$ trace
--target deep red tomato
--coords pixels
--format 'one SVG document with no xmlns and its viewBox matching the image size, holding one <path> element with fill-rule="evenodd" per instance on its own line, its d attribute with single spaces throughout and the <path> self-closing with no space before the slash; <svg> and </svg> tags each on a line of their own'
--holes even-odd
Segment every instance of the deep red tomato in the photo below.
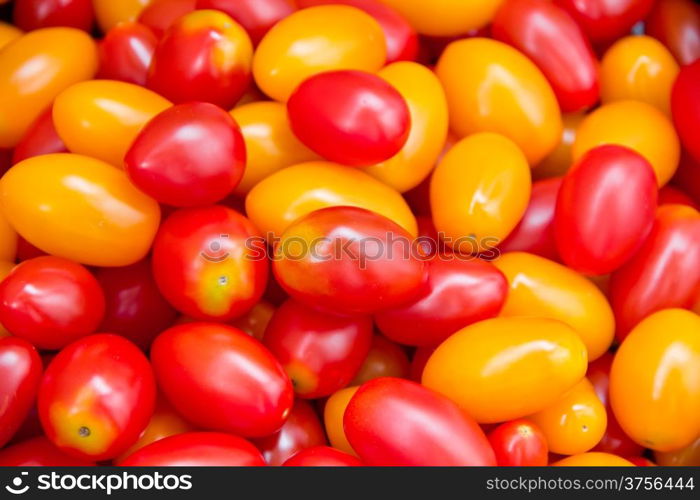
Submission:
<svg viewBox="0 0 700 500">
<path fill-rule="evenodd" d="M 492 33 L 494 38 L 513 46 L 526 55 L 540 68 L 551 85 L 564 112 L 572 112 L 591 107 L 598 101 L 600 92 L 598 69 L 598 63 L 588 40 L 578 25 L 566 11 L 547 1 L 537 0 L 507 0 L 500 8 L 492 24 Z"/>
<path fill-rule="evenodd" d="M 296 400 L 289 416 L 281 429 L 271 436 L 254 440 L 253 442 L 261 452 L 267 464 L 273 466 L 279 466 L 295 454 L 306 449 L 327 444 L 325 432 L 317 414 L 311 404 L 303 400 Z"/>
<path fill-rule="evenodd" d="M 47 253 L 39 249 L 20 236 L 18 239 L 17 252 L 17 260 L 20 262 L 27 260 L 33 259 L 39 257 L 48 255 Z"/>
<path fill-rule="evenodd" d="M 641 467 L 656 466 L 657 464 L 646 458 L 640 456 L 630 457 L 628 456 L 624 458 L 636 466 Z"/>
<path fill-rule="evenodd" d="M 427 285 L 423 294 L 415 301 L 404 306 L 378 313 L 375 317 L 378 328 L 390 339 L 398 343 L 415 346 L 433 346 L 439 344 L 455 332 L 468 325 L 498 315 L 505 301 L 508 291 L 508 284 L 504 275 L 493 265 L 470 256 L 460 256 L 455 253 L 433 257 L 426 265 Z"/>
<path fill-rule="evenodd" d="M 42 361 L 33 346 L 28 342 L 19 338 L 12 337 L 0 338 L 0 447 L 4 446 L 13 436 L 23 423 L 34 403 L 42 374 Z"/>
<path fill-rule="evenodd" d="M 96 271 L 96 277 L 104 291 L 106 302 L 105 316 L 99 329 L 105 331 L 119 334 L 127 338 L 143 349 L 147 350 L 155 336 L 167 328 L 175 321 L 177 313 L 163 297 L 159 291 L 152 274 L 150 260 L 145 260 L 130 266 L 118 268 L 102 268 Z"/>
<path fill-rule="evenodd" d="M 344 417 L 344 430 L 352 447 L 366 464 L 372 466 L 496 466 L 494 453 L 484 433 L 475 421 L 448 399 L 414 382 L 393 378 L 381 378 L 369 382 L 360 387 L 348 404 Z"/>
<path fill-rule="evenodd" d="M 161 293 L 177 309 L 184 314 L 197 319 L 213 319 L 224 321 L 243 316 L 259 301 L 265 289 L 268 276 L 268 263 L 262 240 L 258 243 L 264 248 L 256 247 L 257 230 L 249 220 L 234 210 L 219 205 L 202 208 L 181 209 L 175 212 L 162 223 L 153 248 L 153 272 Z"/>
<path fill-rule="evenodd" d="M 147 359 L 137 346 L 120 336 L 109 334 L 97 334 L 77 341 L 62 350 L 48 366 L 39 391 L 38 406 L 41 422 L 47 437 L 62 450 L 76 457 L 97 461 L 112 459 L 126 451 L 139 437 L 151 418 L 155 407 L 156 389 L 153 373 Z"/>
<path fill-rule="evenodd" d="M 493 448 L 498 466 L 546 466 L 548 462 L 548 446 L 545 435 L 534 423 L 524 419 L 518 419 L 501 424 L 488 434 L 489 441 Z"/>
<path fill-rule="evenodd" d="M 295 11 L 294 0 L 197 0 L 196 9 L 213 9 L 225 12 L 245 28 L 253 42 L 257 44 L 272 26 Z"/>
<path fill-rule="evenodd" d="M 686 150 L 696 161 L 700 163 L 700 128 L 698 124 L 700 120 L 700 76 L 700 59 L 692 64 L 682 68 L 673 87 L 671 101 L 673 118 L 676 129 Z"/>
<path fill-rule="evenodd" d="M 421 383 L 423 372 L 428 360 L 435 350 L 436 346 L 432 346 L 430 347 L 419 347 L 415 352 L 411 361 L 410 376 L 410 380 Z"/>
<path fill-rule="evenodd" d="M 0 282 L 0 321 L 12 334 L 27 340 L 39 349 L 56 350 L 81 337 L 95 332 L 103 318 L 105 309 L 105 299 L 100 285 L 91 273 L 80 264 L 59 257 L 45 256 L 23 262 L 14 268 L 4 281 Z"/>
<path fill-rule="evenodd" d="M 287 104 L 291 127 L 296 136 L 308 147 L 328 160 L 351 166 L 368 166 L 387 160 L 397 154 L 405 144 L 410 130 L 410 116 L 407 103 L 398 91 L 387 82 L 375 75 L 359 71 L 344 70 L 321 73 L 305 80 L 291 96 Z"/>
<path fill-rule="evenodd" d="M 150 28 L 142 24 L 133 22 L 124 22 L 119 24 L 108 31 L 98 45 L 100 62 L 97 78 L 123 81 L 144 86 L 146 83 L 148 71 L 159 39 Z"/>
<path fill-rule="evenodd" d="M 14 23 L 23 30 L 28 31 L 42 28 L 63 26 L 75 28 L 90 32 L 94 22 L 94 12 L 91 0 L 15 0 L 13 14 Z"/>
<path fill-rule="evenodd" d="M 263 345 L 242 331 L 222 324 L 206 323 L 193 323 L 177 326 L 167 330 L 157 337 L 151 348 L 151 360 L 159 385 L 165 395 L 181 415 L 202 428 L 230 432 L 247 437 L 262 437 L 270 435 L 280 429 L 291 411 L 293 400 L 293 387 L 281 365 Z"/>
<path fill-rule="evenodd" d="M 686 205 L 700 211 L 700 205 L 692 198 L 682 190 L 667 184 L 666 186 L 659 190 L 658 201 L 659 206 L 669 204 L 675 204 Z"/>
<path fill-rule="evenodd" d="M 378 334 L 373 336 L 371 347 L 359 371 L 350 383 L 351 386 L 359 386 L 371 380 L 382 377 L 408 378 L 410 370 L 410 364 L 408 357 L 404 348 L 396 343 L 388 340 L 383 336 Z"/>
<path fill-rule="evenodd" d="M 285 462 L 283 466 L 314 467 L 321 467 L 326 466 L 330 467 L 353 466 L 363 466 L 362 461 L 351 455 L 327 446 L 316 446 L 302 451 L 296 454 Z"/>
<path fill-rule="evenodd" d="M 700 204 L 700 162 L 695 161 L 689 154 L 685 153 L 681 156 L 680 165 L 673 179 L 673 184 L 681 188 L 686 193 L 691 196 L 696 203 Z"/>
<path fill-rule="evenodd" d="M 0 451 L 0 467 L 74 467 L 95 466 L 96 463 L 73 457 L 63 452 L 52 443 L 45 436 L 39 436 L 8 447 Z"/>
<path fill-rule="evenodd" d="M 25 159 L 36 156 L 48 154 L 68 152 L 63 140 L 59 137 L 54 125 L 52 115 L 52 108 L 49 108 L 37 118 L 27 131 L 14 150 L 11 163 L 15 164 Z"/>
<path fill-rule="evenodd" d="M 260 452 L 249 442 L 239 437 L 229 434 L 209 432 L 189 432 L 168 437 L 153 443 L 140 449 L 119 463 L 118 466 L 161 467 L 232 466 L 262 466 L 266 465 Z"/>
<path fill-rule="evenodd" d="M 692 0 L 657 0 L 646 21 L 645 30 L 647 34 L 660 40 L 671 52 L 681 64 L 686 65 L 696 61 L 700 56 L 700 6 Z"/>
<path fill-rule="evenodd" d="M 646 159 L 630 149 L 615 145 L 605 145 L 590 150 L 570 170 L 564 178 L 558 197 L 555 216 L 555 235 L 559 253 L 568 267 L 585 274 L 600 275 L 609 273 L 619 268 L 641 247 L 652 228 L 657 204 L 658 188 L 654 170 Z"/>
<path fill-rule="evenodd" d="M 301 397 L 311 399 L 328 396 L 345 387 L 359 371 L 371 347 L 373 332 L 373 325 L 370 316 L 343 317 L 317 311 L 291 299 L 276 310 L 264 334 L 264 344 L 280 362 L 293 383 L 296 394 Z"/>
<path fill-rule="evenodd" d="M 196 4 L 196 0 L 158 0 L 147 6 L 141 13 L 138 19 L 139 23 L 149 27 L 154 33 L 159 38 L 181 17 L 195 10 Z"/>
</svg>

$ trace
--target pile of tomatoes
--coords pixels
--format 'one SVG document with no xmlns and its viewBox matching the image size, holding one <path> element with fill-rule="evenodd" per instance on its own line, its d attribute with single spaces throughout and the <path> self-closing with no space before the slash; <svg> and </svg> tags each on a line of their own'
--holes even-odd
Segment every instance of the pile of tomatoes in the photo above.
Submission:
<svg viewBox="0 0 700 500">
<path fill-rule="evenodd" d="M 297 466 L 474 465 L 700 465 L 700 4 L 686 0 L 0 0 L 0 148 L 0 465 L 293 465 Z"/>
</svg>

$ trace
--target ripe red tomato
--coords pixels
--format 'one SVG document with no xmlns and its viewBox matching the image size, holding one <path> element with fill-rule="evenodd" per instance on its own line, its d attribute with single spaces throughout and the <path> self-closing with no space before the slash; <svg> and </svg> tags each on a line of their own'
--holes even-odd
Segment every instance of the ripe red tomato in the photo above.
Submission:
<svg viewBox="0 0 700 500">
<path fill-rule="evenodd" d="M 94 466 L 97 464 L 82 459 L 76 458 L 63 452 L 52 443 L 44 436 L 39 436 L 8 447 L 0 451 L 0 467 L 77 467 Z"/>
<path fill-rule="evenodd" d="M 285 462 L 283 466 L 316 467 L 326 466 L 330 467 L 351 466 L 363 466 L 362 461 L 351 455 L 327 446 L 316 446 L 302 451 L 296 454 Z"/>
<path fill-rule="evenodd" d="M 150 28 L 140 23 L 125 22 L 119 24 L 108 31 L 98 46 L 100 63 L 97 78 L 113 80 L 118 80 L 145 86 L 150 65 L 159 39 Z"/>
<path fill-rule="evenodd" d="M 179 18 L 195 10 L 197 0 L 158 0 L 148 5 L 141 13 L 138 19 L 138 22 L 150 28 L 158 38 L 162 37 L 166 30 L 172 26 Z"/>
<path fill-rule="evenodd" d="M 378 334 L 373 336 L 371 347 L 359 371 L 350 383 L 350 386 L 359 386 L 373 379 L 384 377 L 408 378 L 410 370 L 410 364 L 405 349 L 396 343 L 388 340 L 383 336 Z"/>
<path fill-rule="evenodd" d="M 410 380 L 417 382 L 421 382 L 424 369 L 429 359 L 435 350 L 437 346 L 433 346 L 429 347 L 419 347 L 415 352 L 411 361 L 410 376 Z"/>
<path fill-rule="evenodd" d="M 62 450 L 76 457 L 97 461 L 107 460 L 118 456 L 134 444 L 148 423 L 154 411 L 156 395 L 156 388 L 153 373 L 146 357 L 135 345 L 122 337 L 110 334 L 97 334 L 77 341 L 62 350 L 48 366 L 39 391 L 38 406 L 41 422 L 47 437 Z"/>
<path fill-rule="evenodd" d="M 308 147 L 326 159 L 342 164 L 359 167 L 372 165 L 389 159 L 398 153 L 406 142 L 410 129 L 410 116 L 407 103 L 398 91 L 388 83 L 374 74 L 358 71 L 344 70 L 321 73 L 306 79 L 290 97 L 287 103 L 291 127 L 296 136 Z"/>
<path fill-rule="evenodd" d="M 240 330 L 222 324 L 206 323 L 190 323 L 170 328 L 157 337 L 151 348 L 151 360 L 160 388 L 179 413 L 195 424 L 206 429 L 226 431 L 247 437 L 261 437 L 270 435 L 280 429 L 291 411 L 293 400 L 293 387 L 281 365 L 263 345 Z"/>
<path fill-rule="evenodd" d="M 244 27 L 251 39 L 256 45 L 273 26 L 296 10 L 293 0 L 197 0 L 196 9 L 213 9 L 223 11 Z"/>
<path fill-rule="evenodd" d="M 350 401 L 344 415 L 344 430 L 352 447 L 366 464 L 372 466 L 496 466 L 494 453 L 485 435 L 476 422 L 448 399 L 418 384 L 406 380 L 391 378 L 381 378 L 369 382 L 360 387 Z"/>
<path fill-rule="evenodd" d="M 328 396 L 348 385 L 360 369 L 371 347 L 373 332 L 373 325 L 370 316 L 343 317 L 317 311 L 291 299 L 276 310 L 264 334 L 264 343 L 273 355 L 279 360 L 293 384 L 296 394 L 302 397 L 311 399 Z"/>
<path fill-rule="evenodd" d="M 59 136 L 54 125 L 52 115 L 52 108 L 49 108 L 37 118 L 27 131 L 15 148 L 12 157 L 12 164 L 15 164 L 28 158 L 41 155 L 48 154 L 68 152 L 68 151 L 63 141 Z"/>
<path fill-rule="evenodd" d="M 645 30 L 647 34 L 660 40 L 671 52 L 679 62 L 684 65 L 691 64 L 700 57 L 700 6 L 691 0 L 657 0 L 646 21 Z"/>
<path fill-rule="evenodd" d="M 565 176 L 557 200 L 555 219 L 555 235 L 559 253 L 568 267 L 585 274 L 600 275 L 612 272 L 631 258 L 644 242 L 652 227 L 656 209 L 658 192 L 656 176 L 650 163 L 641 155 L 625 147 L 614 145 L 604 145 L 591 150 L 582 157 Z"/>
<path fill-rule="evenodd" d="M 27 340 L 39 349 L 54 350 L 59 349 L 79 338 L 95 332 L 103 317 L 105 309 L 105 301 L 103 292 L 94 276 L 83 266 L 66 259 L 50 256 L 44 256 L 23 262 L 14 268 L 4 281 L 0 282 L 0 321 L 12 334 Z"/>
<path fill-rule="evenodd" d="M 696 201 L 683 191 L 680 189 L 669 185 L 667 185 L 659 190 L 658 199 L 658 205 L 677 204 L 689 206 L 697 210 L 700 210 L 700 205 Z"/>
<path fill-rule="evenodd" d="M 498 466 L 546 466 L 548 462 L 548 446 L 545 436 L 538 426 L 526 419 L 518 419 L 501 424 L 488 434 L 489 441 L 493 448 Z"/>
<path fill-rule="evenodd" d="M 239 127 L 231 115 L 217 106 L 207 103 L 188 103 L 175 106 L 164 111 L 151 120 L 138 135 L 125 157 L 126 170 L 132 182 L 144 192 L 164 204 L 183 207 L 213 204 L 226 198 L 242 179 L 246 161 L 246 147 Z"/>
<path fill-rule="evenodd" d="M 700 130 L 698 126 L 700 119 L 700 78 L 700 59 L 694 63 L 682 68 L 677 78 L 672 91 L 671 104 L 674 123 L 684 147 L 696 161 L 700 163 Z"/>
<path fill-rule="evenodd" d="M 44 28 L 61 26 L 75 28 L 90 32 L 94 22 L 94 12 L 91 0 L 16 0 L 14 4 L 13 17 L 14 23 L 23 30 L 28 31 Z"/>
</svg>

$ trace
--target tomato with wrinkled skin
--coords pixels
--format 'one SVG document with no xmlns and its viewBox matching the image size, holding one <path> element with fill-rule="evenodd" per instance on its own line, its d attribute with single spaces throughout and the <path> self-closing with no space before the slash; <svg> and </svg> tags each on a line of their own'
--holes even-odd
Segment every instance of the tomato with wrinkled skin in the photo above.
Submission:
<svg viewBox="0 0 700 500">
<path fill-rule="evenodd" d="M 156 0 L 121 0 L 117 1 L 111 0 L 92 0 L 92 2 L 97 22 L 104 34 L 117 25 L 122 22 L 131 22 L 135 21 L 144 9 L 151 4 L 156 2 Z"/>
<path fill-rule="evenodd" d="M 345 453 L 355 456 L 358 456 L 350 444 L 344 431 L 343 422 L 345 411 L 350 401 L 360 387 L 354 386 L 340 390 L 329 397 L 326 402 L 323 415 L 324 425 L 330 444 L 335 448 Z"/>
<path fill-rule="evenodd" d="M 15 0 L 13 11 L 13 21 L 20 28 L 27 31 L 50 27 L 71 27 L 90 32 L 94 22 L 94 14 L 91 0 Z"/>
<path fill-rule="evenodd" d="M 569 113 L 562 116 L 563 122 L 563 128 L 559 143 L 555 149 L 544 159 L 534 167 L 532 172 L 534 180 L 540 180 L 562 176 L 568 171 L 572 163 L 572 150 L 578 128 L 586 116 L 586 113 Z"/>
<path fill-rule="evenodd" d="M 118 456 L 135 443 L 153 414 L 156 396 L 156 388 L 153 373 L 146 357 L 133 343 L 119 336 L 110 334 L 97 334 L 79 340 L 60 351 L 47 368 L 39 390 L 38 407 L 42 426 L 48 438 L 63 451 L 76 457 L 97 461 L 107 460 Z"/>
<path fill-rule="evenodd" d="M 382 377 L 408 378 L 410 364 L 405 350 L 397 344 L 388 340 L 381 335 L 374 335 L 372 341 L 371 347 L 359 371 L 350 383 L 351 386 L 359 386 L 371 380 Z"/>
<path fill-rule="evenodd" d="M 362 466 L 363 464 L 360 460 L 353 456 L 330 447 L 324 446 L 315 446 L 302 451 L 294 455 L 281 465 L 286 466 L 311 467 L 323 467 Z"/>
<path fill-rule="evenodd" d="M 118 25 L 108 31 L 103 39 L 99 43 L 100 67 L 96 78 L 102 79 L 117 80 L 144 86 L 146 83 L 148 71 L 157 45 L 158 39 L 151 29 L 142 24 L 133 22 L 125 22 Z"/>
<path fill-rule="evenodd" d="M 94 466 L 97 464 L 82 459 L 76 458 L 63 452 L 52 443 L 44 436 L 38 436 L 7 447 L 0 451 L 0 467 L 79 467 Z"/>
<path fill-rule="evenodd" d="M 498 466 L 546 466 L 548 462 L 548 445 L 545 436 L 538 426 L 530 421 L 522 419 L 502 423 L 488 434 L 489 441 L 495 453 Z"/>
<path fill-rule="evenodd" d="M 15 148 L 13 152 L 12 163 L 16 164 L 28 158 L 42 155 L 69 152 L 62 140 L 58 135 L 53 122 L 52 112 L 52 108 L 49 108 L 37 118 L 27 131 Z"/>
<path fill-rule="evenodd" d="M 246 437 L 265 437 L 279 430 L 290 413 L 293 402 L 293 387 L 279 362 L 261 343 L 236 328 L 216 323 L 190 323 L 170 328 L 157 337 L 151 348 L 151 360 L 158 383 L 163 393 L 183 417 L 202 428 L 234 433 Z M 221 384 L 222 380 L 237 381 L 233 383 Z"/>
<path fill-rule="evenodd" d="M 160 211 L 157 203 L 134 187 L 123 172 L 101 161 L 84 156 L 71 154 L 50 154 L 27 159 L 11 168 L 0 181 L 0 195 L 3 211 L 14 228 L 33 245 L 51 254 L 89 265 L 114 267 L 130 265 L 144 258 L 155 236 L 160 219 Z"/>
<path fill-rule="evenodd" d="M 11 42 L 21 37 L 25 33 L 15 26 L 11 24 L 4 22 L 0 21 L 0 49 L 3 48 Z"/>
<path fill-rule="evenodd" d="M 531 165 L 536 165 L 555 149 L 559 141 L 562 128 L 561 114 L 556 97 L 550 85 L 537 66 L 518 50 L 504 43 L 484 38 L 472 38 L 453 42 L 447 47 L 437 64 L 436 73 L 445 88 L 449 108 L 452 131 L 461 138 L 479 132 L 492 132 L 502 134 L 515 142 L 522 150 Z"/>
<path fill-rule="evenodd" d="M 700 61 L 695 62 L 681 69 L 672 91 L 671 102 L 673 120 L 683 145 L 688 152 L 696 161 L 700 162 L 700 133 L 698 129 L 698 121 L 700 117 L 700 94 L 697 90 L 700 86 Z"/>
<path fill-rule="evenodd" d="M 589 452 L 576 455 L 570 456 L 553 463 L 550 465 L 557 466 L 584 467 L 630 467 L 635 465 L 633 463 L 619 456 L 607 453 L 597 452 Z"/>
<path fill-rule="evenodd" d="M 150 28 L 158 38 L 161 38 L 165 32 L 181 17 L 195 10 L 196 6 L 197 0 L 159 0 L 152 3 L 142 10 L 138 18 L 138 22 Z"/>
<path fill-rule="evenodd" d="M 691 64 L 700 57 L 700 7 L 691 0 L 657 0 L 645 23 L 645 30 L 647 34 L 660 40 L 673 54 L 679 63 L 683 65 Z"/>
<path fill-rule="evenodd" d="M 686 447 L 668 452 L 655 452 L 654 457 L 659 466 L 691 466 L 696 467 L 700 466 L 700 437 Z"/>
</svg>

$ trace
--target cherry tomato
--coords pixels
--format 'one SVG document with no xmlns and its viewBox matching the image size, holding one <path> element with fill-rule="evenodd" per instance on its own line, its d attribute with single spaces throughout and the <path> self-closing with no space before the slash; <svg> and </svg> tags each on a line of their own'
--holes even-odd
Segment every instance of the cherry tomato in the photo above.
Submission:
<svg viewBox="0 0 700 500">
<path fill-rule="evenodd" d="M 673 118 L 675 125 L 684 147 L 696 161 L 700 162 L 700 134 L 697 125 L 700 114 L 700 94 L 698 90 L 700 83 L 700 60 L 681 69 L 673 88 L 671 102 Z"/>
<path fill-rule="evenodd" d="M 230 434 L 211 432 L 189 432 L 164 438 L 140 449 L 119 463 L 118 466 L 157 467 L 221 467 L 262 466 L 266 465 L 261 453 L 249 441 Z"/>
<path fill-rule="evenodd" d="M 599 452 L 588 452 L 577 455 L 569 456 L 551 464 L 551 465 L 556 466 L 583 467 L 630 467 L 635 465 L 633 463 L 616 455 Z"/>
<path fill-rule="evenodd" d="M 226 431 L 247 437 L 264 437 L 279 430 L 291 411 L 293 400 L 292 384 L 279 363 L 268 350 L 257 341 L 238 329 L 224 325 L 211 323 L 191 323 L 170 328 L 157 337 L 151 348 L 151 360 L 160 388 L 179 413 L 193 423 L 206 429 Z M 221 384 L 222 380 L 237 381 L 233 383 Z"/>
<path fill-rule="evenodd" d="M 11 24 L 4 22 L 0 21 L 0 48 L 3 48 L 11 42 L 21 37 L 25 33 L 15 26 Z M 0 5 L 3 3 L 0 1 Z"/>
<path fill-rule="evenodd" d="M 700 162 L 696 162 L 689 154 L 683 153 L 681 157 L 681 161 L 673 181 L 676 186 L 680 186 L 683 190 L 691 196 L 696 203 L 700 203 Z"/>
<path fill-rule="evenodd" d="M 42 374 L 42 361 L 33 346 L 28 342 L 20 338 L 7 337 L 0 339 L 0 398 L 2 402 L 0 409 L 0 446 L 4 446 L 13 436 L 23 423 L 34 403 Z"/>
<path fill-rule="evenodd" d="M 388 340 L 380 335 L 374 335 L 372 341 L 371 347 L 359 371 L 350 383 L 353 386 L 359 386 L 371 380 L 382 377 L 408 378 L 409 370 L 410 366 L 408 358 L 403 348 L 397 344 Z"/>
<path fill-rule="evenodd" d="M 144 8 L 141 12 L 138 18 L 138 22 L 150 28 L 155 34 L 159 38 L 181 17 L 195 10 L 196 6 L 197 0 L 158 0 Z"/>
<path fill-rule="evenodd" d="M 350 444 L 345 433 L 343 422 L 346 409 L 350 401 L 360 387 L 347 387 L 339 391 L 334 394 L 327 399 L 324 409 L 324 425 L 330 444 L 335 448 L 345 453 L 355 456 L 357 455 Z"/>
<path fill-rule="evenodd" d="M 76 458 L 63 452 L 52 443 L 45 436 L 39 436 L 8 447 L 0 451 L 0 466 L 5 467 L 76 467 L 95 466 L 95 462 L 90 462 L 83 459 Z"/>
<path fill-rule="evenodd" d="M 107 460 L 118 456 L 135 443 L 154 412 L 156 392 L 154 377 L 147 359 L 135 345 L 121 337 L 109 334 L 98 334 L 81 339 L 60 351 L 47 368 L 39 390 L 38 405 L 41 422 L 47 437 L 62 450 L 76 457 L 97 461 Z"/>
<path fill-rule="evenodd" d="M 658 206 L 664 205 L 675 204 L 686 205 L 700 211 L 700 205 L 696 201 L 683 191 L 675 187 L 666 184 L 658 193 Z"/>
<path fill-rule="evenodd" d="M 27 131 L 14 150 L 11 163 L 15 164 L 32 157 L 41 155 L 68 152 L 66 146 L 58 135 L 53 122 L 52 113 L 52 108 L 49 108 L 37 118 Z"/>
<path fill-rule="evenodd" d="M 562 176 L 569 170 L 572 162 L 572 150 L 578 128 L 587 114 L 582 113 L 569 113 L 563 115 L 563 130 L 557 147 L 543 160 L 533 169 L 533 179 L 538 180 Z"/>
<path fill-rule="evenodd" d="M 326 466 L 330 467 L 353 466 L 362 466 L 363 464 L 360 460 L 353 456 L 330 447 L 322 446 L 315 446 L 299 452 L 282 464 L 284 466 L 315 467 L 321 467 Z"/>
<path fill-rule="evenodd" d="M 0 210 L 0 262 L 13 262 L 18 253 L 19 243 L 19 239 L 17 234 L 3 213 L 3 210 Z M 1 183 L 0 185 L 0 193 L 1 191 Z"/>
<path fill-rule="evenodd" d="M 548 447 L 546 438 L 537 425 L 527 420 L 520 419 L 506 422 L 501 424 L 488 434 L 489 441 L 496 455 L 497 465 L 502 466 L 546 466 L 548 462 Z"/>
<path fill-rule="evenodd" d="M 669 452 L 655 452 L 654 457 L 659 466 L 691 466 L 696 467 L 700 466 L 700 437 L 687 446 L 678 450 L 674 450 Z"/>
<path fill-rule="evenodd" d="M 143 9 L 152 3 L 156 3 L 156 0 L 120 0 L 115 2 L 114 0 L 92 0 L 93 7 L 98 24 L 104 34 L 117 25 L 122 22 L 132 22 L 137 20 Z"/>
<path fill-rule="evenodd" d="M 13 15 L 14 24 L 26 31 L 36 30 L 42 28 L 62 26 L 75 28 L 90 32 L 94 22 L 94 14 L 91 0 L 16 0 L 14 4 Z"/>
<path fill-rule="evenodd" d="M 646 33 L 660 40 L 671 52 L 676 58 L 680 64 L 687 65 L 700 58 L 700 7 L 691 0 L 657 0 L 645 23 Z"/>
<path fill-rule="evenodd" d="M 436 346 L 431 346 L 429 347 L 421 347 L 417 348 L 411 361 L 410 376 L 410 380 L 421 382 L 424 369 L 430 357 L 436 348 Z"/>
<path fill-rule="evenodd" d="M 294 0 L 197 0 L 196 9 L 212 9 L 222 11 L 230 16 L 246 30 L 253 42 L 256 46 L 266 33 L 275 25 L 283 19 L 293 13 L 296 9 Z"/>
<path fill-rule="evenodd" d="M 148 70 L 151 63 L 158 39 L 152 30 L 143 24 L 131 22 L 124 22 L 109 30 L 99 44 L 100 66 L 97 77 L 103 79 L 118 80 L 143 86 L 146 84 Z"/>
<path fill-rule="evenodd" d="M 275 311 L 275 307 L 271 304 L 264 301 L 260 301 L 244 316 L 234 321 L 230 324 L 244 331 L 255 339 L 262 341 L 264 336 L 265 331 Z"/>
</svg>

